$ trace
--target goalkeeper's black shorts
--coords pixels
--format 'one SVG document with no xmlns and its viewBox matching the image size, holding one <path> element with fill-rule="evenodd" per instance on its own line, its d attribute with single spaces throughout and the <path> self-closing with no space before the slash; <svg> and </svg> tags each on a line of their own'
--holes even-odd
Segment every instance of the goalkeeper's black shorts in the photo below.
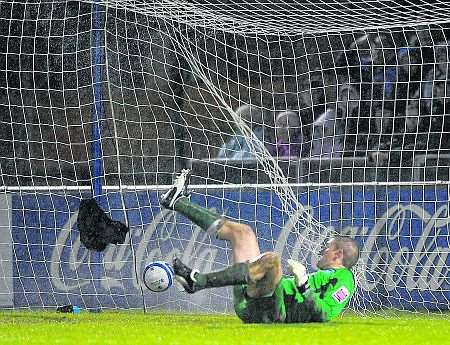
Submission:
<svg viewBox="0 0 450 345">
<path fill-rule="evenodd" d="M 269 323 L 284 322 L 286 318 L 286 311 L 284 299 L 285 297 L 285 291 L 293 291 L 295 284 L 293 278 L 282 277 L 273 294 L 267 297 L 255 298 L 249 297 L 246 293 L 247 285 L 241 285 L 235 286 L 233 291 L 234 297 L 234 308 L 237 315 L 244 323 Z"/>
</svg>

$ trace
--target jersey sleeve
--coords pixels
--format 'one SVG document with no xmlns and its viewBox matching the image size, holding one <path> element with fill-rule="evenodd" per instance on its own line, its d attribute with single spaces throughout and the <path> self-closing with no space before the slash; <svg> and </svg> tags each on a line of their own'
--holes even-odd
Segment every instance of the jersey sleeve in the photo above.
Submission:
<svg viewBox="0 0 450 345">
<path fill-rule="evenodd" d="M 336 270 L 320 270 L 310 275 L 308 281 L 308 290 L 304 293 L 305 301 L 313 304 L 315 311 L 321 314 L 323 321 L 329 321 L 338 316 L 348 303 L 354 291 L 354 280 L 351 271 L 344 269 L 340 269 Z"/>
</svg>

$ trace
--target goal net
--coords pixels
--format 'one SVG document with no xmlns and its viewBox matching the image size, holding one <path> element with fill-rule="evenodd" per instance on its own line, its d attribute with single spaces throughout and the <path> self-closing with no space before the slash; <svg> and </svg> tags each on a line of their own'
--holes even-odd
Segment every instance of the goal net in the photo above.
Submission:
<svg viewBox="0 0 450 345">
<path fill-rule="evenodd" d="M 147 261 L 170 260 L 175 255 L 201 270 L 218 270 L 232 263 L 230 246 L 206 235 L 186 219 L 159 207 L 158 196 L 170 186 L 174 173 L 185 167 L 192 169 L 193 201 L 253 227 L 262 250 L 280 253 L 284 267 L 288 258 L 298 259 L 314 270 L 323 241 L 336 233 L 354 237 L 361 246 L 361 257 L 355 272 L 359 287 L 349 306 L 358 311 L 406 310 L 447 313 L 450 305 L 449 173 L 450 169 L 449 62 L 450 4 L 436 1 L 229 1 L 105 1 L 89 2 L 46 0 L 0 1 L 0 308 L 51 308 L 69 303 L 88 309 L 116 308 L 121 309 L 152 308 L 188 311 L 231 312 L 233 307 L 230 289 L 207 290 L 189 297 L 174 289 L 157 294 L 144 289 L 140 276 Z M 93 198 L 110 217 L 128 224 L 130 232 L 124 245 L 110 246 L 102 253 L 88 251 L 80 242 L 76 220 L 80 199 Z"/>
</svg>

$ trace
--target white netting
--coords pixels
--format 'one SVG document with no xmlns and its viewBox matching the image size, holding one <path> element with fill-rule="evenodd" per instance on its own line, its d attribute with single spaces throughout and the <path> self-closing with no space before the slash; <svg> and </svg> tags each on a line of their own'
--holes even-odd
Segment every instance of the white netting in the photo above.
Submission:
<svg viewBox="0 0 450 345">
<path fill-rule="evenodd" d="M 138 308 L 142 305 L 182 309 L 228 311 L 231 305 L 228 290 L 207 291 L 190 300 L 174 291 L 157 295 L 141 291 L 139 280 L 143 265 L 150 259 L 170 258 L 177 252 L 186 261 L 209 271 L 230 264 L 230 249 L 223 243 L 210 239 L 189 222 L 159 208 L 158 192 L 167 188 L 175 172 L 186 166 L 193 169 L 194 201 L 254 226 L 263 250 L 276 250 L 283 258 L 294 257 L 313 265 L 324 238 L 336 232 L 354 236 L 362 246 L 362 257 L 357 273 L 360 287 L 351 305 L 356 310 L 394 309 L 447 311 L 450 297 L 448 221 L 448 187 L 450 154 L 448 81 L 450 4 L 435 1 L 339 1 L 276 2 L 122 1 L 118 2 L 0 1 L 0 173 L 4 192 L 0 199 L 0 288 L 0 305 L 7 307 L 51 307 L 69 302 L 89 307 Z M 131 226 L 131 244 L 108 248 L 104 254 L 91 254 L 80 245 L 75 220 L 80 199 L 91 196 L 91 187 L 103 209 Z"/>
</svg>

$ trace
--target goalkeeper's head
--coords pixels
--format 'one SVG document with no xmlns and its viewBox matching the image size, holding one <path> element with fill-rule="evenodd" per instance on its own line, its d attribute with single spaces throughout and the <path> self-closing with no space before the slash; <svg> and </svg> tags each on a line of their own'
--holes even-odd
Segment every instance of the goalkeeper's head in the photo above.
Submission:
<svg viewBox="0 0 450 345">
<path fill-rule="evenodd" d="M 321 252 L 321 256 L 317 265 L 321 269 L 344 267 L 351 269 L 355 265 L 358 260 L 359 256 L 359 247 L 356 241 L 349 237 L 341 236 L 337 236 L 329 239 Z"/>
</svg>

